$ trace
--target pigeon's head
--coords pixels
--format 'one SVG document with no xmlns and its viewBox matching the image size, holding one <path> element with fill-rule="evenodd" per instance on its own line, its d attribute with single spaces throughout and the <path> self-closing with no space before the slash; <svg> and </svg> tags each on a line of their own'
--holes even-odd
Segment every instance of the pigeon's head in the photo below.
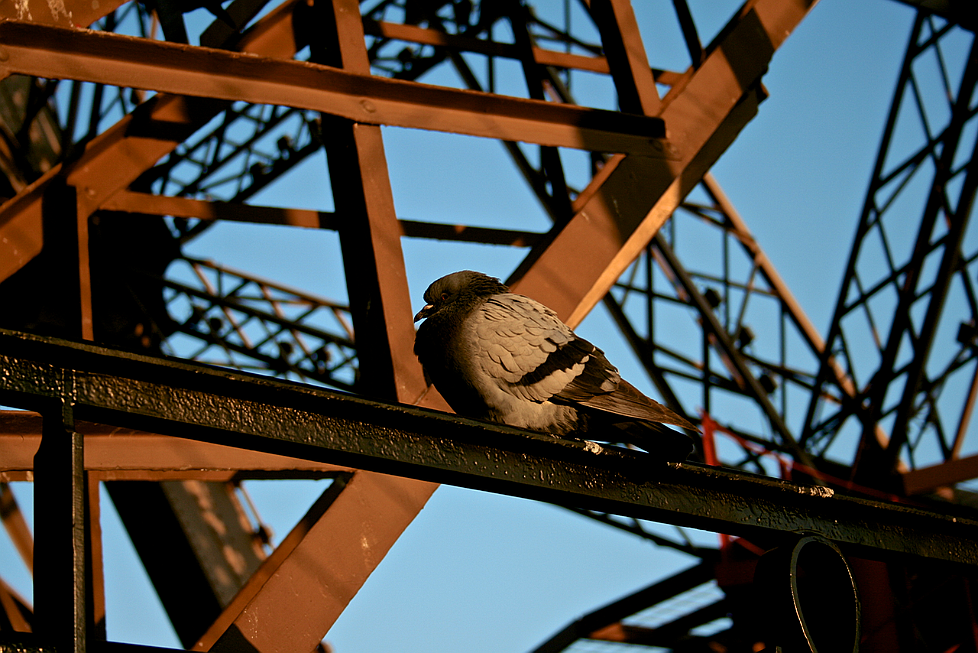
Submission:
<svg viewBox="0 0 978 653">
<path fill-rule="evenodd" d="M 485 298 L 495 294 L 508 292 L 508 288 L 497 279 L 479 272 L 465 270 L 453 273 L 436 280 L 426 290 L 423 297 L 426 304 L 414 317 L 415 322 L 433 315 L 448 307 L 464 302 Z"/>
</svg>

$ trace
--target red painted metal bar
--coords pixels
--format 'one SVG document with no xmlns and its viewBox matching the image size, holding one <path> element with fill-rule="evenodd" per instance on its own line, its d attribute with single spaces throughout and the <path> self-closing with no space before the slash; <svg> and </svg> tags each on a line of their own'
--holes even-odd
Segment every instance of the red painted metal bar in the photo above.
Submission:
<svg viewBox="0 0 978 653">
<path fill-rule="evenodd" d="M 89 212 L 119 189 L 124 188 L 175 148 L 226 105 L 220 101 L 161 95 L 150 99 L 90 142 L 78 158 L 64 165 L 56 165 L 0 208 L 0 281 L 5 280 L 39 253 L 44 244 L 42 225 L 45 207 L 58 200 L 59 190 L 55 180 L 67 178 L 71 184 L 80 188 Z M 296 42 L 292 36 L 292 15 L 297 3 L 293 0 L 276 7 L 237 40 L 235 47 L 241 51 L 276 57 L 293 57 Z"/>
<path fill-rule="evenodd" d="M 301 535 L 291 535 L 247 583 L 196 646 L 195 650 L 234 651 L 246 646 L 250 650 L 311 650 L 319 642 L 399 536 L 425 504 L 437 485 L 360 471 L 347 483 L 323 494 L 328 506 L 320 514 L 310 515 Z M 423 394 L 425 384 L 416 359 L 411 355 L 414 332 L 400 240 L 401 232 L 395 215 L 380 127 L 323 116 L 330 136 L 327 153 L 337 209 L 351 216 L 339 230 L 361 369 L 361 386 L 368 394 L 412 401 Z M 340 0 L 318 9 L 325 31 L 327 51 L 337 57 L 334 63 L 361 74 L 370 73 L 357 2 Z M 290 623 L 290 628 L 274 630 L 263 627 L 268 623 Z M 327 600 L 310 602 L 303 597 L 313 593 Z M 308 559 L 321 559 L 323 563 L 310 568 Z M 321 44 L 313 42 L 314 56 Z"/>
<path fill-rule="evenodd" d="M 71 30 L 6 21 L 0 24 L 0 75 L 16 73 L 46 77 L 74 79 L 201 97 L 279 105 L 316 110 L 361 122 L 449 132 L 605 152 L 627 152 L 649 156 L 663 156 L 664 127 L 661 119 L 626 115 L 608 111 L 407 82 L 298 61 L 261 58 L 228 51 L 199 48 L 108 33 Z"/>
<path fill-rule="evenodd" d="M 961 482 L 978 478 L 978 455 L 974 455 L 963 458 L 948 461 L 944 463 L 904 472 L 900 474 L 905 494 L 912 495 L 930 492 L 942 487 L 949 487 Z"/>
<path fill-rule="evenodd" d="M 317 506 L 310 509 L 310 518 L 303 520 L 245 586 L 215 625 L 192 650 L 240 651 L 244 645 L 256 651 L 312 650 L 359 589 L 362 584 L 423 506 L 436 486 L 432 484 L 379 474 L 357 472 L 337 497 L 323 495 L 329 507 L 316 514 Z M 265 624 L 289 624 L 289 628 L 265 628 Z M 308 595 L 318 597 L 316 601 L 307 600 Z"/>
<path fill-rule="evenodd" d="M 67 28 L 86 27 L 124 4 L 128 0 L 64 0 L 59 8 L 58 3 L 51 2 L 39 7 L 37 2 L 32 12 L 29 2 L 6 2 L 0 3 L 0 19 L 9 19 L 25 21 L 39 24 L 54 25 Z"/>
<path fill-rule="evenodd" d="M 201 219 L 279 225 L 304 228 L 316 228 L 337 230 L 346 218 L 335 213 L 301 209 L 263 206 L 155 195 L 124 190 L 119 191 L 103 203 L 102 208 L 106 210 L 131 213 Z M 527 247 L 535 244 L 542 238 L 538 232 L 425 222 L 414 220 L 398 219 L 399 229 L 404 237 Z"/>
<path fill-rule="evenodd" d="M 141 431 L 81 421 L 75 427 L 85 438 L 84 470 L 99 474 L 99 479 L 125 478 L 132 480 L 161 480 L 169 478 L 195 478 L 194 473 L 200 473 L 202 479 L 212 472 L 233 472 L 239 478 L 266 477 L 279 472 L 290 472 L 289 477 L 303 476 L 312 478 L 352 472 L 348 467 L 308 461 L 231 447 L 182 439 Z M 22 411 L 0 411 L 0 474 L 11 480 L 26 480 L 27 476 L 19 473 L 33 471 L 35 455 L 41 440 L 41 418 L 38 413 Z M 29 554 L 31 541 L 28 529 L 15 505 L 11 504 L 8 490 L 3 489 L 0 506 L 8 531 L 20 533 L 15 540 L 23 555 Z M 222 474 L 220 478 L 229 479 L 232 474 Z"/>
<path fill-rule="evenodd" d="M 733 20 L 699 69 L 689 71 L 663 100 L 662 116 L 680 156 L 680 160 L 614 157 L 576 201 L 577 214 L 544 246 L 531 253 L 512 279 L 519 291 L 547 302 L 568 324 L 577 324 L 601 298 L 654 235 L 658 229 L 747 122 L 753 117 L 762 94 L 758 84 L 775 50 L 812 7 L 808 1 L 757 0 Z M 568 260 L 579 262 L 570 271 L 564 263 Z M 543 274 L 526 274 L 531 265 Z M 633 190 L 638 186 L 645 190 L 638 198 Z"/>
</svg>

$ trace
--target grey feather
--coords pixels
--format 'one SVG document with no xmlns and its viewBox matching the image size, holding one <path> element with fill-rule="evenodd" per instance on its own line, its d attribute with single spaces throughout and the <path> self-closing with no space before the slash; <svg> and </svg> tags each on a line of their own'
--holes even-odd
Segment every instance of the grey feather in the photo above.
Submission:
<svg viewBox="0 0 978 653">
<path fill-rule="evenodd" d="M 461 271 L 444 277 L 431 284 L 424 294 L 426 305 L 415 317 L 415 321 L 425 320 L 418 329 L 414 349 L 428 378 L 458 414 L 541 432 L 631 443 L 670 459 L 684 459 L 692 450 L 690 437 L 660 425 L 668 424 L 696 432 L 695 425 L 642 393 L 622 378 L 600 349 L 574 333 L 553 311 L 533 299 L 512 293 L 497 279 L 472 271 Z"/>
</svg>

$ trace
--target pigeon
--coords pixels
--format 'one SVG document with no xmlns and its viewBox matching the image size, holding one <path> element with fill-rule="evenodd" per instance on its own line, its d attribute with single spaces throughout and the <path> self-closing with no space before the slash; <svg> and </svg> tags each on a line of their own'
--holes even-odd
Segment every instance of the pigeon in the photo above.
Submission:
<svg viewBox="0 0 978 653">
<path fill-rule="evenodd" d="M 662 426 L 666 424 L 697 432 L 695 425 L 648 397 L 624 380 L 599 348 L 574 333 L 551 309 L 528 297 L 510 292 L 497 278 L 469 270 L 452 273 L 433 282 L 424 293 L 425 305 L 414 318 L 415 322 L 424 320 L 417 330 L 414 349 L 426 376 L 457 414 L 551 435 L 634 445 L 668 460 L 682 461 L 693 451 L 692 440 L 688 435 Z"/>
</svg>

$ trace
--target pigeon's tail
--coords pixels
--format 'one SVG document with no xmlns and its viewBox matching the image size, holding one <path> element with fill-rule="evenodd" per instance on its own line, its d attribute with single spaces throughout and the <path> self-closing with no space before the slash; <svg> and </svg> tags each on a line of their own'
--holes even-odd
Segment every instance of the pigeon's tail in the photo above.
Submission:
<svg viewBox="0 0 978 653">
<path fill-rule="evenodd" d="M 670 462 L 683 462 L 694 452 L 695 448 L 694 440 L 685 433 L 665 427 L 661 424 L 652 422 L 624 421 L 615 423 L 612 426 L 619 431 L 622 443 L 635 445 L 657 458 Z"/>
</svg>

